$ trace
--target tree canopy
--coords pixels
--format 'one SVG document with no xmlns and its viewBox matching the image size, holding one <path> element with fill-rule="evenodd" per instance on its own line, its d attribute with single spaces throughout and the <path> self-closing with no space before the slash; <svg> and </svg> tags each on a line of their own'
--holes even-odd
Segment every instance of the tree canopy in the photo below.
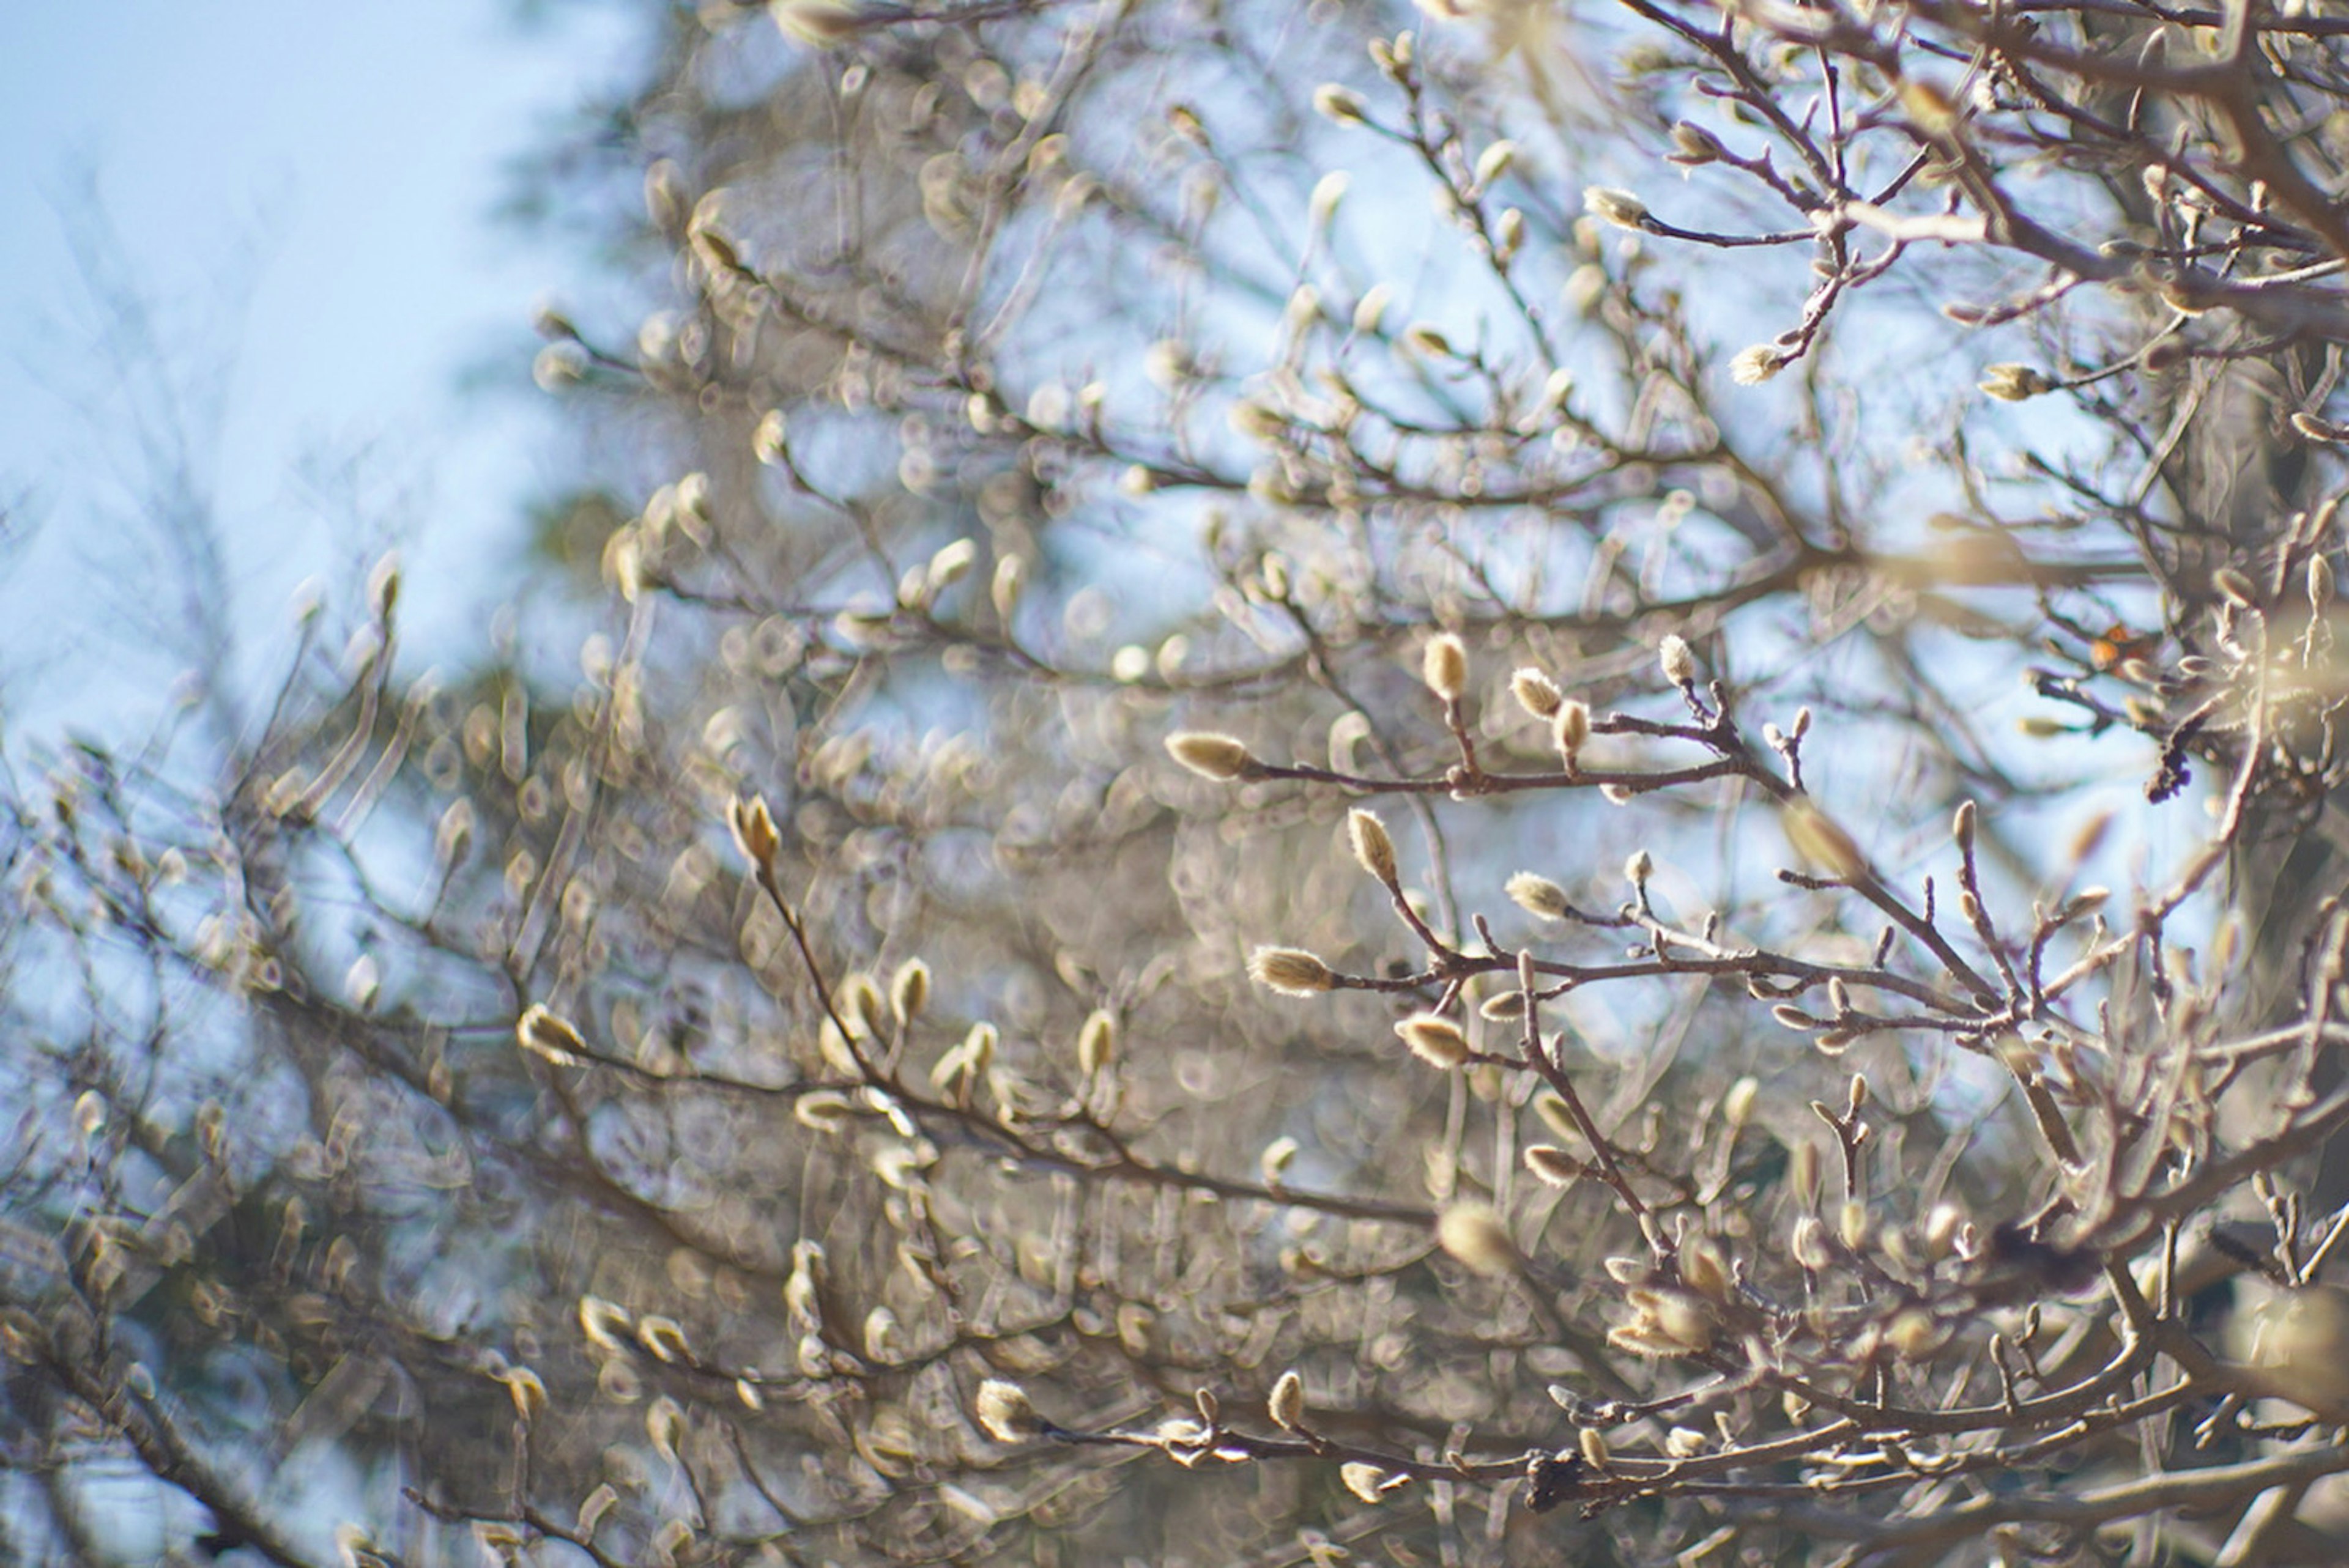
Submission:
<svg viewBox="0 0 2349 1568">
<path fill-rule="evenodd" d="M 605 244 L 630 315 L 546 315 L 536 377 L 577 416 L 576 483 L 548 510 L 532 609 L 469 666 L 428 676 L 401 653 L 396 562 L 305 630 L 282 688 L 234 738 L 127 737 L 10 758 L 5 1069 L 24 1110 L 0 1204 L 0 1531 L 26 1560 L 598 1563 L 2323 1563 L 2349 1553 L 2349 1305 L 2334 1255 L 2349 1218 L 2340 654 L 2349 67 L 2327 7 L 2073 0 L 1425 0 L 1421 10 L 1285 0 L 783 0 L 764 8 L 670 10 L 637 86 L 549 152 L 535 200 Z"/>
</svg>

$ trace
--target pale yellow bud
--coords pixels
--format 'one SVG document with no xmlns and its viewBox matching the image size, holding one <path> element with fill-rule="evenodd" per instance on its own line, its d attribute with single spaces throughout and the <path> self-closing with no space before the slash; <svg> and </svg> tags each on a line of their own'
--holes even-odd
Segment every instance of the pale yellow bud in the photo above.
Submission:
<svg viewBox="0 0 2349 1568">
<path fill-rule="evenodd" d="M 899 1024 L 910 1024 L 925 1010 L 931 990 L 931 972 L 926 963 L 916 957 L 900 965 L 892 980 L 890 1002 L 892 1014 Z"/>
<path fill-rule="evenodd" d="M 1517 669 L 1511 677 L 1510 688 L 1518 704 L 1531 716 L 1538 719 L 1554 720 L 1559 712 L 1564 699 L 1560 689 L 1548 675 L 1537 668 L 1527 666 Z"/>
<path fill-rule="evenodd" d="M 1978 389 L 1998 400 L 2019 402 L 2054 390 L 2057 384 L 2045 375 L 2032 366 L 2016 363 L 2000 363 L 1986 366 Z"/>
<path fill-rule="evenodd" d="M 1464 694 L 1468 677 L 1468 663 L 1464 645 L 1457 635 L 1444 632 L 1432 637 L 1425 646 L 1423 662 L 1423 677 L 1426 686 L 1436 696 L 1447 703 L 1457 702 Z"/>
<path fill-rule="evenodd" d="M 1697 678 L 1697 665 L 1692 651 L 1686 640 L 1675 634 L 1666 634 L 1658 644 L 1659 664 L 1665 679 L 1674 686 L 1687 686 Z"/>
<path fill-rule="evenodd" d="M 1650 212 L 1643 201 L 1631 192 L 1619 189 L 1592 186 L 1584 191 L 1584 205 L 1586 211 L 1613 225 L 1635 230 L 1643 228 L 1650 220 Z"/>
<path fill-rule="evenodd" d="M 1480 1202 L 1464 1202 L 1444 1209 L 1437 1220 L 1437 1239 L 1442 1250 L 1477 1274 L 1495 1276 L 1508 1274 L 1516 1269 L 1516 1252 L 1501 1220 L 1489 1206 Z"/>
<path fill-rule="evenodd" d="M 745 800 L 738 799 L 729 804 L 729 825 L 739 849 L 755 869 L 768 868 L 780 847 L 780 834 L 771 810 L 763 797 L 755 795 Z"/>
<path fill-rule="evenodd" d="M 1550 1144 L 1532 1144 L 1524 1149 L 1523 1160 L 1529 1171 L 1545 1183 L 1560 1187 L 1569 1186 L 1583 1176 L 1583 1167 L 1567 1150 Z"/>
<path fill-rule="evenodd" d="M 1471 1053 L 1465 1033 L 1454 1021 L 1435 1014 L 1422 1012 L 1394 1025 L 1395 1032 L 1417 1057 L 1432 1066 L 1446 1069 L 1460 1066 Z"/>
<path fill-rule="evenodd" d="M 1115 1017 L 1106 1010 L 1095 1010 L 1087 1018 L 1080 1033 L 1078 1044 L 1078 1058 L 1081 1073 L 1088 1078 L 1095 1077 L 1110 1063 L 1115 1053 L 1117 1029 Z"/>
<path fill-rule="evenodd" d="M 1338 84 L 1330 83 L 1318 87 L 1313 96 L 1313 106 L 1317 112 L 1336 124 L 1351 125 L 1362 123 L 1365 118 L 1366 101 L 1360 93 Z"/>
<path fill-rule="evenodd" d="M 1294 1369 L 1284 1371 L 1276 1382 L 1268 1401 L 1268 1414 L 1274 1424 L 1286 1430 L 1299 1430 L 1305 1418 L 1306 1400 L 1301 1377 Z"/>
<path fill-rule="evenodd" d="M 1263 946 L 1252 953 L 1247 965 L 1250 975 L 1257 983 L 1278 994 L 1294 996 L 1309 996 L 1334 989 L 1336 975 L 1318 955 L 1301 949 Z"/>
<path fill-rule="evenodd" d="M 1257 766 L 1243 742 L 1228 735 L 1215 732 L 1179 731 L 1166 737 L 1164 744 L 1170 755 L 1184 767 L 1203 777 L 1218 781 L 1234 781 L 1251 776 Z"/>
<path fill-rule="evenodd" d="M 1560 920 L 1569 913 L 1570 905 L 1563 889 L 1554 882 L 1530 872 L 1521 872 L 1510 877 L 1506 886 L 1506 895 L 1525 911 L 1545 920 Z"/>
<path fill-rule="evenodd" d="M 1364 871 L 1391 889 L 1398 883 L 1399 872 L 1396 853 L 1390 836 L 1381 819 L 1373 812 L 1364 809 L 1354 809 L 1349 814 L 1349 832 L 1354 856 Z"/>
<path fill-rule="evenodd" d="M 1588 738 L 1591 726 L 1589 711 L 1586 704 L 1578 699 L 1567 699 L 1561 703 L 1553 719 L 1553 739 L 1569 772 L 1575 768 L 1582 747 Z"/>
<path fill-rule="evenodd" d="M 1806 798 L 1797 797 L 1786 801 L 1781 815 L 1782 828 L 1792 849 L 1815 870 L 1844 882 L 1855 881 L 1868 874 L 1868 861 L 1853 837 Z"/>
</svg>

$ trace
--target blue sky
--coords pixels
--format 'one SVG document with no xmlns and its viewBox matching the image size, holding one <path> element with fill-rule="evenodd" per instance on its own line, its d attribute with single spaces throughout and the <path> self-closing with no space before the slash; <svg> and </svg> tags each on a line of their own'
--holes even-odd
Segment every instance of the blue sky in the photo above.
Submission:
<svg viewBox="0 0 2349 1568">
<path fill-rule="evenodd" d="M 0 714 L 17 735 L 139 723 L 178 656 L 134 624 L 145 595 L 138 440 L 169 387 L 184 394 L 193 466 L 214 493 L 246 676 L 272 674 L 290 645 L 289 602 L 314 575 L 347 603 L 366 561 L 386 542 L 400 543 L 409 569 L 411 649 L 434 659 L 476 649 L 519 554 L 523 503 L 550 485 L 558 443 L 528 387 L 529 319 L 536 304 L 593 283 L 588 262 L 493 221 L 510 160 L 539 145 L 557 119 L 624 67 L 639 15 L 607 1 L 541 6 L 526 24 L 511 0 L 421 0 L 334 6 L 212 0 L 202 5 L 129 0 L 109 6 L 14 5 L 0 25 L 0 491 L 23 538 L 0 557 Z M 109 360 L 77 234 L 151 307 L 163 350 Z"/>
</svg>

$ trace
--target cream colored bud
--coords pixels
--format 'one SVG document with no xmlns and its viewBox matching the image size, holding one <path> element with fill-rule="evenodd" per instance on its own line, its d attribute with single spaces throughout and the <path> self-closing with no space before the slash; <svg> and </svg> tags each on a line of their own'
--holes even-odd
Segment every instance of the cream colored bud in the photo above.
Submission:
<svg viewBox="0 0 2349 1568">
<path fill-rule="evenodd" d="M 1343 170 L 1331 170 L 1316 182 L 1309 201 L 1309 226 L 1318 233 L 1328 230 L 1350 187 L 1350 177 Z"/>
<path fill-rule="evenodd" d="M 1584 1461 L 1591 1470 L 1603 1471 L 1608 1469 L 1611 1456 L 1607 1442 L 1599 1430 L 1594 1428 L 1582 1428 L 1578 1433 L 1578 1447 Z"/>
<path fill-rule="evenodd" d="M 1868 873 L 1868 863 L 1855 839 L 1806 797 L 1796 797 L 1786 802 L 1781 814 L 1782 828 L 1792 849 L 1814 869 L 1846 882 L 1860 879 Z"/>
<path fill-rule="evenodd" d="M 2233 566 L 2223 566 L 2212 574 L 2212 583 L 2221 595 L 2240 608 L 2251 609 L 2258 607 L 2260 601 L 2259 590 L 2247 573 Z"/>
<path fill-rule="evenodd" d="M 2054 390 L 2057 384 L 2044 374 L 2031 366 L 2017 363 L 2000 363 L 1986 366 L 1978 389 L 1998 400 L 2019 402 Z"/>
<path fill-rule="evenodd" d="M 1421 1013 L 1395 1024 L 1394 1031 L 1418 1058 L 1437 1068 L 1447 1069 L 1460 1066 L 1471 1053 L 1465 1032 L 1454 1021 L 1433 1013 Z"/>
<path fill-rule="evenodd" d="M 1396 886 L 1399 879 L 1398 861 L 1392 840 L 1381 820 L 1373 811 L 1358 808 L 1350 811 L 1348 822 L 1350 838 L 1354 857 L 1364 871 L 1391 889 Z"/>
<path fill-rule="evenodd" d="M 1582 1164 L 1565 1149 L 1550 1144 L 1535 1144 L 1526 1146 L 1523 1154 L 1524 1162 L 1530 1172 L 1547 1184 L 1560 1187 L 1569 1186 L 1584 1175 Z"/>
<path fill-rule="evenodd" d="M 1645 204 L 1633 193 L 1619 189 L 1593 186 L 1586 189 L 1583 194 L 1585 211 L 1609 223 L 1620 227 L 1637 230 L 1647 226 L 1651 215 Z"/>
<path fill-rule="evenodd" d="M 1491 143 L 1478 157 L 1474 167 L 1474 178 L 1479 187 L 1488 187 L 1504 175 L 1511 166 L 1516 151 L 1516 142 L 1505 139 Z"/>
<path fill-rule="evenodd" d="M 1666 634 L 1658 645 L 1659 664 L 1665 679 L 1675 686 L 1687 686 L 1697 679 L 1697 666 L 1694 655 L 1688 643 L 1678 634 Z"/>
<path fill-rule="evenodd" d="M 1248 960 L 1248 973 L 1257 984 L 1280 995 L 1303 997 L 1333 990 L 1337 976 L 1318 955 L 1301 949 L 1264 946 L 1257 948 Z"/>
<path fill-rule="evenodd" d="M 1733 1130 L 1742 1129 L 1749 1120 L 1758 1095 L 1758 1079 L 1747 1075 L 1735 1080 L 1725 1094 L 1723 1101 L 1722 1111 L 1724 1121 Z"/>
<path fill-rule="evenodd" d="M 1857 1200 L 1847 1200 L 1838 1210 L 1837 1234 L 1846 1248 L 1857 1251 L 1864 1244 L 1868 1233 L 1868 1216 L 1865 1204 Z"/>
<path fill-rule="evenodd" d="M 1296 1431 L 1302 1428 L 1306 1412 L 1306 1398 L 1301 1378 L 1296 1370 L 1285 1370 L 1277 1380 L 1268 1400 L 1268 1412 L 1275 1425 L 1286 1430 Z"/>
<path fill-rule="evenodd" d="M 1776 344 L 1759 344 L 1745 348 L 1733 356 L 1730 365 L 1731 377 L 1735 384 L 1743 386 L 1759 385 L 1775 377 L 1790 361 L 1790 356 Z"/>
<path fill-rule="evenodd" d="M 1731 1295 L 1732 1278 L 1726 1257 L 1719 1244 L 1709 1236 L 1695 1235 L 1683 1242 L 1677 1255 L 1682 1280 L 1691 1290 L 1718 1304 L 1726 1304 Z"/>
<path fill-rule="evenodd" d="M 1392 286 L 1381 282 L 1366 291 L 1356 305 L 1351 320 L 1352 330 L 1358 335 L 1366 336 L 1378 333 L 1393 295 Z"/>
<path fill-rule="evenodd" d="M 1494 1276 L 1505 1275 L 1516 1270 L 1516 1252 L 1501 1220 L 1486 1203 L 1463 1201 L 1444 1210 L 1437 1220 L 1437 1241 L 1444 1252 L 1477 1274 Z"/>
<path fill-rule="evenodd" d="M 1624 868 L 1624 876 L 1635 888 L 1643 887 L 1651 877 L 1653 871 L 1653 862 L 1650 852 L 1644 849 L 1636 850 L 1627 860 Z"/>
<path fill-rule="evenodd" d="M 1971 854 L 1974 846 L 1977 819 L 1976 803 L 1970 799 L 1961 802 L 1953 814 L 1951 828 L 1952 838 L 1961 853 Z"/>
<path fill-rule="evenodd" d="M 1468 663 L 1464 645 L 1456 634 L 1444 633 L 1432 637 L 1424 647 L 1423 662 L 1423 679 L 1432 693 L 1447 704 L 1457 702 L 1464 694 L 1468 677 Z"/>
<path fill-rule="evenodd" d="M 557 1066 L 575 1066 L 583 1064 L 585 1042 L 575 1026 L 540 1004 L 534 1004 L 523 1012 L 515 1027 L 517 1041 L 526 1050 Z"/>
<path fill-rule="evenodd" d="M 1087 1078 L 1097 1077 L 1114 1057 L 1117 1036 L 1116 1019 L 1109 1011 L 1097 1009 L 1089 1016 L 1081 1030 L 1078 1042 L 1078 1060 L 1081 1073 Z"/>
<path fill-rule="evenodd" d="M 1026 1443 L 1045 1436 L 1047 1427 L 1021 1386 L 1009 1380 L 989 1378 L 982 1382 L 975 1401 L 975 1414 L 981 1428 L 996 1441 L 1008 1444 Z"/>
<path fill-rule="evenodd" d="M 2322 614 L 2335 598 L 2335 574 L 2330 561 L 2323 555 L 2311 557 L 2307 570 L 2306 593 L 2313 613 Z"/>
<path fill-rule="evenodd" d="M 1521 872 L 1510 877 L 1506 886 L 1506 895 L 1524 911 L 1546 920 L 1562 919 L 1570 912 L 1570 905 L 1564 890 L 1554 882 L 1530 872 Z"/>
<path fill-rule="evenodd" d="M 1808 1272 L 1816 1274 L 1826 1269 L 1832 1261 L 1825 1224 L 1816 1216 L 1806 1214 L 1797 1219 L 1794 1227 L 1790 1250 L 1798 1265 Z"/>
<path fill-rule="evenodd" d="M 927 590 L 934 594 L 956 583 L 968 573 L 977 559 L 977 545 L 973 540 L 966 538 L 951 542 L 934 553 L 926 570 Z"/>
<path fill-rule="evenodd" d="M 1179 731 L 1166 737 L 1164 746 L 1174 759 L 1195 773 L 1216 781 L 1234 781 L 1250 777 L 1257 766 L 1243 742 L 1231 736 L 1216 732 Z"/>
<path fill-rule="evenodd" d="M 1553 739 L 1568 770 L 1572 770 L 1578 759 L 1579 753 L 1590 732 L 1591 723 L 1588 707 L 1579 699 L 1567 699 L 1561 703 L 1553 719 Z"/>
<path fill-rule="evenodd" d="M 1017 555 L 1005 555 L 999 560 L 990 588 L 991 602 L 999 620 L 1009 626 L 1025 587 L 1025 567 L 1023 559 Z"/>
<path fill-rule="evenodd" d="M 763 466 L 781 466 L 787 459 L 788 418 L 781 409 L 770 409 L 762 417 L 754 429 L 752 442 L 753 455 Z"/>
<path fill-rule="evenodd" d="M 1407 1477 L 1391 1476 L 1377 1465 L 1361 1461 L 1350 1461 L 1340 1466 L 1340 1473 L 1342 1484 L 1360 1501 L 1369 1504 L 1381 1501 L 1386 1491 L 1407 1481 Z"/>
<path fill-rule="evenodd" d="M 738 799 L 729 802 L 729 825 L 738 848 L 753 867 L 762 871 L 770 865 L 780 848 L 780 834 L 771 812 L 763 796 L 754 795 L 746 800 Z"/>
<path fill-rule="evenodd" d="M 890 998 L 891 1012 L 899 1025 L 909 1024 L 918 1017 L 925 1009 L 931 991 L 932 975 L 928 965 L 918 957 L 900 965 L 892 980 Z"/>
<path fill-rule="evenodd" d="M 1510 689 L 1516 701 L 1527 714 L 1537 719 L 1554 721 L 1563 704 L 1563 694 L 1551 677 L 1538 668 L 1527 666 L 1517 669 L 1511 677 Z"/>
<path fill-rule="evenodd" d="M 1259 1172 L 1267 1187 L 1278 1188 L 1284 1182 L 1287 1172 L 1299 1150 L 1299 1144 L 1295 1138 L 1284 1135 L 1266 1146 L 1259 1158 Z"/>
<path fill-rule="evenodd" d="M 1701 127 L 1688 120 L 1675 122 L 1671 133 L 1675 151 L 1668 156 L 1670 160 L 1688 167 L 1720 160 L 1727 150 L 1717 138 Z"/>
<path fill-rule="evenodd" d="M 1353 125 L 1364 122 L 1367 104 L 1361 94 L 1338 84 L 1330 83 L 1318 87 L 1313 96 L 1313 108 L 1323 117 L 1339 125 Z"/>
</svg>

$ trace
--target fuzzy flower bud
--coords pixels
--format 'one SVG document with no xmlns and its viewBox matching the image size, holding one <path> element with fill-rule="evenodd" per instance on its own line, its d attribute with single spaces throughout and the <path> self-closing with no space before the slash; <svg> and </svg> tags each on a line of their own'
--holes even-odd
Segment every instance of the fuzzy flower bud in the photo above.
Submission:
<svg viewBox="0 0 2349 1568">
<path fill-rule="evenodd" d="M 1354 809 L 1349 814 L 1349 832 L 1354 856 L 1364 871 L 1390 888 L 1397 884 L 1399 877 L 1398 861 L 1392 840 L 1381 819 L 1373 812 L 1364 809 Z"/>
<path fill-rule="evenodd" d="M 1516 670 L 1510 679 L 1510 689 L 1516 699 L 1527 714 L 1537 719 L 1554 720 L 1563 706 L 1563 695 L 1554 680 L 1539 668 L 1526 666 Z"/>
<path fill-rule="evenodd" d="M 1579 753 L 1590 732 L 1591 724 L 1588 706 L 1578 699 L 1566 699 L 1560 705 L 1553 719 L 1553 739 L 1568 771 L 1572 771 L 1578 763 Z"/>
<path fill-rule="evenodd" d="M 1395 1032 L 1417 1057 L 1438 1069 L 1448 1069 L 1461 1065 L 1469 1055 L 1469 1045 L 1464 1032 L 1454 1022 L 1439 1015 L 1423 1012 L 1394 1025 Z"/>
<path fill-rule="evenodd" d="M 1306 1403 L 1301 1377 L 1292 1369 L 1284 1371 L 1276 1382 L 1268 1401 L 1268 1411 L 1274 1424 L 1286 1430 L 1294 1431 L 1300 1429 L 1305 1418 Z"/>
<path fill-rule="evenodd" d="M 1782 813 L 1782 823 L 1786 838 L 1797 855 L 1815 868 L 1840 881 L 1850 882 L 1864 876 L 1868 871 L 1867 859 L 1851 835 L 1806 798 L 1797 798 L 1788 801 Z"/>
<path fill-rule="evenodd" d="M 1280 995 L 1303 997 L 1334 989 L 1336 975 L 1318 955 L 1301 949 L 1263 946 L 1253 952 L 1247 964 L 1251 977 L 1259 985 Z"/>
<path fill-rule="evenodd" d="M 737 799 L 729 804 L 729 825 L 738 847 L 754 868 L 763 869 L 770 864 L 780 847 L 780 834 L 769 806 L 762 796 L 753 796 L 747 800 Z"/>
<path fill-rule="evenodd" d="M 2020 402 L 2055 389 L 2056 383 L 2041 371 L 2020 363 L 2000 363 L 1986 366 L 1978 388 L 1988 396 L 2002 401 Z"/>
<path fill-rule="evenodd" d="M 1697 665 L 1692 651 L 1686 640 L 1675 634 L 1666 634 L 1658 644 L 1659 664 L 1664 677 L 1674 686 L 1685 686 L 1693 683 L 1697 676 Z"/>
<path fill-rule="evenodd" d="M 1464 645 L 1455 634 L 1444 633 L 1431 638 L 1425 646 L 1423 663 L 1423 677 L 1426 686 L 1440 699 L 1447 703 L 1457 702 L 1464 693 L 1468 677 L 1468 664 Z"/>
<path fill-rule="evenodd" d="M 1645 228 L 1651 215 L 1644 203 L 1633 193 L 1619 189 L 1592 186 L 1584 191 L 1584 205 L 1586 211 L 1610 224 L 1634 230 Z"/>
<path fill-rule="evenodd" d="M 1501 1220 L 1487 1204 L 1466 1201 L 1445 1209 L 1437 1219 L 1437 1241 L 1444 1251 L 1477 1274 L 1496 1277 L 1511 1273 L 1516 1265 L 1516 1250 Z"/>
<path fill-rule="evenodd" d="M 1365 119 L 1366 101 L 1360 93 L 1338 84 L 1330 83 L 1318 88 L 1313 96 L 1313 108 L 1323 117 L 1339 125 L 1361 124 Z"/>
<path fill-rule="evenodd" d="M 1203 777 L 1216 781 L 1234 781 L 1249 777 L 1257 766 L 1243 742 L 1230 735 L 1202 731 L 1178 731 L 1167 737 L 1164 744 L 1170 755 L 1184 767 Z"/>
<path fill-rule="evenodd" d="M 1563 889 L 1553 882 L 1530 872 L 1521 872 L 1512 876 L 1505 886 L 1507 896 L 1522 909 L 1546 921 L 1565 918 L 1570 907 Z"/>
</svg>

